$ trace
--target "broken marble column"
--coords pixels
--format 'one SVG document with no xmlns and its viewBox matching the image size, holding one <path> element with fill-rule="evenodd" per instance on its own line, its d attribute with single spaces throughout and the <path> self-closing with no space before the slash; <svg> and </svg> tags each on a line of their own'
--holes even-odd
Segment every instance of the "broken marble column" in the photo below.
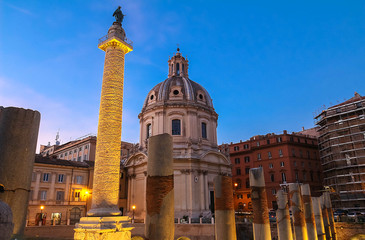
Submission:
<svg viewBox="0 0 365 240">
<path fill-rule="evenodd" d="M 308 236 L 306 226 L 304 211 L 303 202 L 300 187 L 298 183 L 290 183 L 289 186 L 289 192 L 291 204 L 291 209 L 293 216 L 294 231 L 295 237 L 296 240 L 307 240 Z"/>
<path fill-rule="evenodd" d="M 317 233 L 312 203 L 311 196 L 310 188 L 309 184 L 303 184 L 302 186 L 301 184 L 301 189 L 303 201 L 304 212 L 307 230 L 308 238 L 310 239 L 317 240 Z"/>
<path fill-rule="evenodd" d="M 148 155 L 147 174 L 146 197 L 146 205 L 147 211 L 146 216 L 145 233 L 146 239 L 153 240 L 174 240 L 174 178 L 173 169 L 172 138 L 168 133 L 158 135 L 148 138 Z"/>
<path fill-rule="evenodd" d="M 322 213 L 324 226 L 326 238 L 326 240 L 331 240 L 332 238 L 331 230 L 330 225 L 328 214 L 328 212 L 325 204 L 324 193 L 320 198 L 320 204 L 322 209 Z"/>
<path fill-rule="evenodd" d="M 335 224 L 333 212 L 330 196 L 330 194 L 329 192 L 325 192 L 323 193 L 324 197 L 324 203 L 326 206 L 326 207 L 328 214 L 329 221 L 331 232 L 332 240 L 337 240 Z"/>
<path fill-rule="evenodd" d="M 318 240 L 325 240 L 325 233 L 323 221 L 322 212 L 320 202 L 320 198 L 318 197 L 312 197 L 312 201 L 314 217 L 315 217 L 316 228 L 317 232 Z"/>
<path fill-rule="evenodd" d="M 236 240 L 236 233 L 235 218 L 233 197 L 232 178 L 230 177 L 220 175 L 214 178 L 214 186 L 215 208 L 215 221 L 216 219 L 215 228 L 215 240 Z"/>
<path fill-rule="evenodd" d="M 279 190 L 276 195 L 277 200 L 278 208 L 276 211 L 277 226 L 278 236 L 280 240 L 293 240 L 291 225 L 290 220 L 290 216 L 289 211 L 287 194 L 282 190 Z"/>
<path fill-rule="evenodd" d="M 40 113 L 34 110 L 11 107 L 4 108 L 0 106 L 0 184 L 4 185 L 6 191 L 0 194 L 0 200 L 4 201 L 11 207 L 13 215 L 14 229 L 13 231 L 14 237 L 21 237 L 24 232 L 32 174 L 39 128 L 40 120 Z"/>
<path fill-rule="evenodd" d="M 264 176 L 262 168 L 252 168 L 249 173 L 249 177 L 251 189 L 251 195 L 253 211 L 253 232 L 255 240 L 271 240 L 271 232 L 270 227 L 268 206 L 267 201 L 267 197 L 265 187 L 265 183 Z"/>
</svg>

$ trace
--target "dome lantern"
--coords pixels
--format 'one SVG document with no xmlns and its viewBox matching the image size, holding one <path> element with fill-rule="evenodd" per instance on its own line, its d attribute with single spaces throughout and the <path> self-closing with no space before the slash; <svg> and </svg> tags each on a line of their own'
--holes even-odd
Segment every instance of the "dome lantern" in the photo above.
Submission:
<svg viewBox="0 0 365 240">
<path fill-rule="evenodd" d="M 179 76 L 188 78 L 188 60 L 183 57 L 180 52 L 180 50 L 181 49 L 177 48 L 177 52 L 172 58 L 168 60 L 169 68 L 169 72 L 168 77 Z"/>
</svg>

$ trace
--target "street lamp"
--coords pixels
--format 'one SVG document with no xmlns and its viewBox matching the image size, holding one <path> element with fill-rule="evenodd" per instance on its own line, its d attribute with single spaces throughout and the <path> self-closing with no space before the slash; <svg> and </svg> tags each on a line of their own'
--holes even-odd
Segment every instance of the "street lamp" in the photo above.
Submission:
<svg viewBox="0 0 365 240">
<path fill-rule="evenodd" d="M 135 212 L 136 206 L 134 205 L 132 205 L 133 216 L 132 219 L 132 223 L 134 223 Z"/>
<path fill-rule="evenodd" d="M 42 204 L 40 207 L 41 211 L 41 215 L 44 208 L 44 206 Z"/>
</svg>

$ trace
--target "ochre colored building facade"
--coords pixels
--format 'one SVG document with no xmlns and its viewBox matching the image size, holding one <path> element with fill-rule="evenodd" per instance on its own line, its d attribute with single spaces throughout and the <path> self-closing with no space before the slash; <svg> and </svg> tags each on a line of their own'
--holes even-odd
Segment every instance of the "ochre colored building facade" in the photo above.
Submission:
<svg viewBox="0 0 365 240">
<path fill-rule="evenodd" d="M 252 212 L 251 193 L 249 181 L 249 169 L 260 167 L 264 168 L 264 173 L 269 210 L 276 206 L 276 192 L 283 187 L 284 188 L 289 183 L 299 182 L 300 183 L 308 183 L 311 187 L 312 195 L 320 195 L 320 191 L 323 190 L 321 165 L 319 157 L 317 137 L 300 133 L 294 133 L 290 134 L 285 131 L 281 134 L 271 134 L 255 136 L 246 141 L 237 143 L 225 144 L 220 147 L 222 152 L 229 152 L 232 166 L 235 212 Z"/>
</svg>

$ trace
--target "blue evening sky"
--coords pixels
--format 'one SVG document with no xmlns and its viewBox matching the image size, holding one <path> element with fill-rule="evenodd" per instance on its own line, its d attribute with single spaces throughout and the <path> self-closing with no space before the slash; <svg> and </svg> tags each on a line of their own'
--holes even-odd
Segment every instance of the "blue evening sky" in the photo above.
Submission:
<svg viewBox="0 0 365 240">
<path fill-rule="evenodd" d="M 60 128 L 60 138 L 63 143 L 90 133 L 96 134 L 104 58 L 104 52 L 97 48 L 98 39 L 104 36 L 114 20 L 112 14 L 119 4 L 125 15 L 123 26 L 129 39 L 134 42 L 134 51 L 126 55 L 122 141 L 139 142 L 139 124 L 138 115 L 149 89 L 167 78 L 167 59 L 176 52 L 176 44 L 180 45 L 181 53 L 189 59 L 189 77 L 206 88 L 212 97 L 215 110 L 219 114 L 218 143 L 245 140 L 254 135 L 279 132 L 283 130 L 300 131 L 302 126 L 309 128 L 314 126 L 313 116 L 325 105 L 330 106 L 352 97 L 355 91 L 365 96 L 365 1 L 215 1 L 187 0 L 183 1 L 141 0 L 126 1 L 98 0 L 83 1 L 79 0 L 48 1 L 44 0 L 1 0 L 0 8 L 0 105 L 21 107 L 39 110 L 42 115 L 38 144 L 54 143 L 56 133 Z"/>
</svg>

